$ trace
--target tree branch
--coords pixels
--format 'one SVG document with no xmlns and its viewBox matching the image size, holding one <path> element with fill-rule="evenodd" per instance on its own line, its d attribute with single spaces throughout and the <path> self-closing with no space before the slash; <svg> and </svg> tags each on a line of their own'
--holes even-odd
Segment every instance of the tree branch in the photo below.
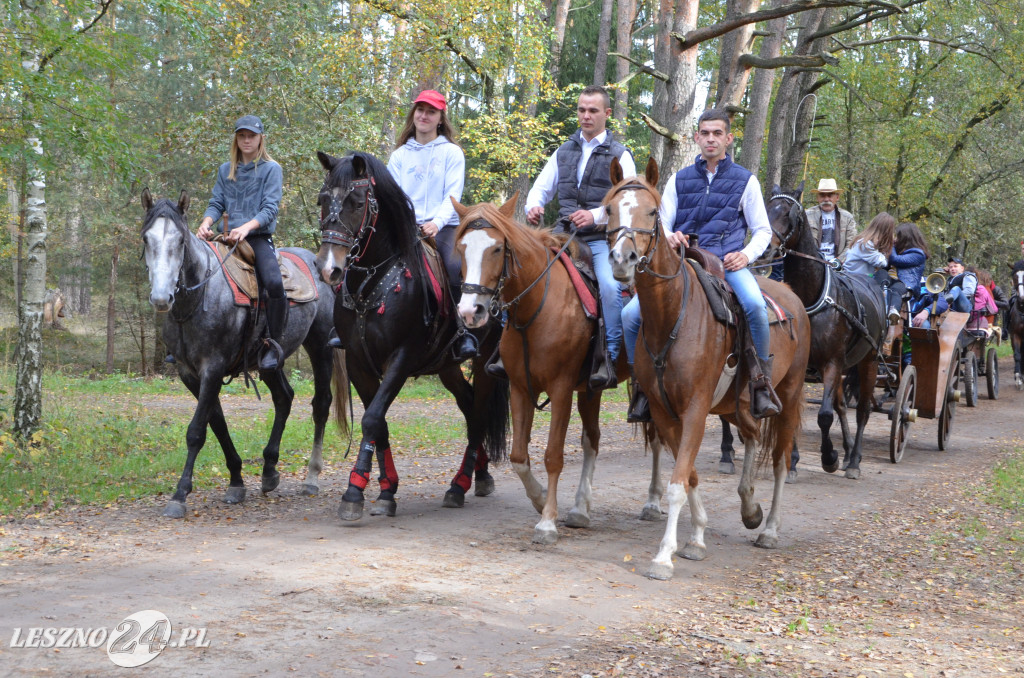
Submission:
<svg viewBox="0 0 1024 678">
<path fill-rule="evenodd" d="M 827 53 L 821 52 L 814 55 L 789 55 L 772 58 L 765 58 L 752 54 L 745 54 L 740 56 L 739 65 L 763 69 L 776 69 L 788 67 L 810 68 L 839 65 L 839 59 Z"/>
<path fill-rule="evenodd" d="M 639 71 L 647 74 L 661 81 L 668 82 L 670 78 L 667 74 L 650 67 L 639 61 L 629 56 L 615 52 L 609 52 L 608 55 L 617 57 L 623 59 L 637 67 Z"/>
<path fill-rule="evenodd" d="M 116 0 L 100 0 L 99 10 L 93 19 L 74 32 L 76 36 L 85 33 L 95 26 L 113 4 Z M 63 44 L 57 47 L 49 53 L 41 57 L 38 69 L 39 74 L 43 72 L 47 66 L 54 58 L 60 54 L 71 39 L 70 36 Z"/>
<path fill-rule="evenodd" d="M 645 113 L 640 113 L 641 117 L 652 131 L 672 141 L 677 142 L 682 141 L 682 137 L 663 125 L 655 121 L 655 120 Z"/>
</svg>

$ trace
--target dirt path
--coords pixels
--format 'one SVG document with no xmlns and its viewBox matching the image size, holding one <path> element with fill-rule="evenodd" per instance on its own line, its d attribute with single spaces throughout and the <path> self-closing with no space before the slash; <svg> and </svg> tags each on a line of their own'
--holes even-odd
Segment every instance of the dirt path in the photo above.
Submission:
<svg viewBox="0 0 1024 678">
<path fill-rule="evenodd" d="M 148 675 L 521 676 L 835 675 L 974 676 L 1024 672 L 1024 604 L 1020 544 L 994 538 L 1004 518 L 972 498 L 971 491 L 1006 447 L 1024 440 L 1023 394 L 1015 392 L 1004 364 L 1002 399 L 957 410 L 951 451 L 937 452 L 935 420 L 918 420 L 902 463 L 888 462 L 888 421 L 876 414 L 868 430 L 862 480 L 850 481 L 817 468 L 810 407 L 801 444 L 804 454 L 799 481 L 787 486 L 780 550 L 758 550 L 738 518 L 737 477 L 717 474 L 717 425 L 710 425 L 698 467 L 709 518 L 708 559 L 700 563 L 677 559 L 674 579 L 659 583 L 643 576 L 665 526 L 636 519 L 646 495 L 650 466 L 625 422 L 604 426 L 590 529 L 559 528 L 559 544 L 543 548 L 530 543 L 537 516 L 507 464 L 494 470 L 498 490 L 487 498 L 469 497 L 463 510 L 442 509 L 439 502 L 457 462 L 457 457 L 397 459 L 401 481 L 398 516 L 342 524 L 335 514 L 349 467 L 330 469 L 319 498 L 298 497 L 299 478 L 285 478 L 280 491 L 260 497 L 256 467 L 248 468 L 249 500 L 239 507 L 221 503 L 222 488 L 190 496 L 188 520 L 175 522 L 160 518 L 164 499 L 76 510 L 0 526 L 0 673 L 7 675 L 102 675 L 120 673 L 102 648 L 11 648 L 13 628 L 113 628 L 133 612 L 150 609 L 167 614 L 176 637 L 182 627 L 205 628 L 209 648 L 169 647 L 143 668 Z M 581 462 L 576 427 L 559 498 L 563 512 L 571 506 Z M 771 496 L 770 480 L 761 478 L 756 494 L 767 511 Z M 688 521 L 680 521 L 680 545 L 689 531 Z"/>
</svg>

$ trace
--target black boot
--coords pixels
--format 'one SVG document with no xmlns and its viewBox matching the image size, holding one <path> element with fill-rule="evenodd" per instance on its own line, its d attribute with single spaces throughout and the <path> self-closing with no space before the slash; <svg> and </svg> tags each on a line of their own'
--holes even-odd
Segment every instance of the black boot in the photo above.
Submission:
<svg viewBox="0 0 1024 678">
<path fill-rule="evenodd" d="M 618 382 L 613 362 L 608 352 L 603 319 L 597 323 L 593 361 L 589 381 L 589 387 L 595 391 L 617 387 Z"/>
<path fill-rule="evenodd" d="M 330 331 L 329 336 L 327 343 L 327 347 L 334 349 L 342 349 L 343 347 L 342 343 L 340 339 L 337 334 L 336 329 L 332 327 Z"/>
<path fill-rule="evenodd" d="M 492 356 L 485 364 L 484 370 L 491 376 L 498 379 L 508 380 L 508 375 L 501 359 L 499 349 L 496 348 Z"/>
<path fill-rule="evenodd" d="M 750 376 L 750 388 L 751 412 L 755 419 L 760 419 L 777 415 L 781 412 L 782 406 L 780 401 L 772 386 L 772 371 L 774 356 L 770 355 L 767 359 L 761 360 L 751 347 L 748 351 L 748 364 Z"/>
<path fill-rule="evenodd" d="M 646 423 L 651 421 L 651 417 L 649 401 L 633 374 L 633 368 L 631 364 L 630 369 L 631 380 L 630 378 L 630 398 L 627 415 L 627 423 Z"/>
<path fill-rule="evenodd" d="M 284 352 L 279 343 L 286 323 L 287 312 L 289 303 L 286 297 L 280 298 L 268 298 L 266 305 L 267 325 L 269 337 L 262 351 L 259 362 L 259 370 L 264 371 L 277 370 L 282 366 L 284 359 Z"/>
<path fill-rule="evenodd" d="M 465 327 L 460 318 L 458 322 L 459 327 L 458 334 L 455 339 L 452 346 L 452 351 L 456 361 L 461 362 L 477 356 L 479 351 L 476 337 Z"/>
<path fill-rule="evenodd" d="M 168 353 L 165 357 L 164 362 L 170 364 L 175 364 L 176 360 L 173 355 L 173 354 Z"/>
</svg>

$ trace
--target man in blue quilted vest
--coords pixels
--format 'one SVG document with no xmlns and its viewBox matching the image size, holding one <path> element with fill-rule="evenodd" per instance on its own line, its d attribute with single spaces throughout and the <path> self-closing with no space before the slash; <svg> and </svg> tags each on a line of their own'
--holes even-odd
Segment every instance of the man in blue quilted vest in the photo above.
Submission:
<svg viewBox="0 0 1024 678">
<path fill-rule="evenodd" d="M 751 413 L 759 419 L 780 413 L 781 404 L 772 387 L 771 375 L 773 358 L 769 350 L 769 329 L 765 301 L 753 274 L 747 267 L 764 252 L 771 240 L 771 231 L 759 183 L 752 173 L 733 162 L 727 152 L 733 141 L 728 114 L 719 109 L 709 109 L 699 116 L 695 139 L 701 151 L 694 164 L 680 170 L 665 186 L 661 210 L 663 223 L 672 225 L 668 240 L 677 248 L 686 243 L 691 235 L 696 235 L 696 246 L 709 251 L 723 260 L 725 278 L 732 288 L 744 312 L 753 346 L 746 349 L 751 388 Z M 750 243 L 744 244 L 748 229 L 751 233 Z"/>
</svg>

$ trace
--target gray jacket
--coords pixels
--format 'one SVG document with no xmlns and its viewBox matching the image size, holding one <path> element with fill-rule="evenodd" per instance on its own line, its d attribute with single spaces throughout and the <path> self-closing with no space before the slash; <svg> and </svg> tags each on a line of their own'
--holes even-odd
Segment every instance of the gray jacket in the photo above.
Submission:
<svg viewBox="0 0 1024 678">
<path fill-rule="evenodd" d="M 228 215 L 228 232 L 254 218 L 261 226 L 250 234 L 270 235 L 275 232 L 279 205 L 282 195 L 282 170 L 279 164 L 273 161 L 262 161 L 257 164 L 252 162 L 237 165 L 235 181 L 228 179 L 231 163 L 225 163 L 220 166 L 209 205 L 203 216 L 213 218 L 215 232 L 223 232 L 222 215 Z"/>
</svg>

